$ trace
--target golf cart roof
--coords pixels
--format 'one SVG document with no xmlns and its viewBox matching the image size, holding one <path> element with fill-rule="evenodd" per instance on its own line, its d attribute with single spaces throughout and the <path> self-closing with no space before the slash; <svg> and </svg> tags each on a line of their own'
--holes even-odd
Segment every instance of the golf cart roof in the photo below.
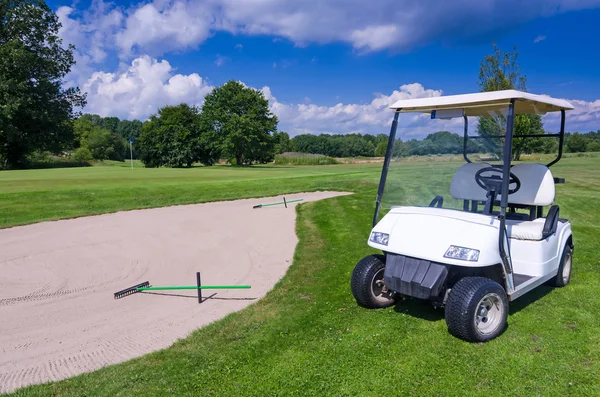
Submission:
<svg viewBox="0 0 600 397">
<path fill-rule="evenodd" d="M 504 91 L 483 92 L 468 94 L 434 97 L 400 100 L 393 104 L 390 108 L 404 112 L 421 112 L 428 113 L 434 110 L 463 109 L 466 116 L 488 116 L 489 112 L 508 108 L 511 100 L 515 98 L 515 114 L 543 114 L 563 110 L 570 110 L 574 108 L 567 100 L 551 98 L 550 96 L 532 94 L 515 90 L 502 90 Z"/>
</svg>

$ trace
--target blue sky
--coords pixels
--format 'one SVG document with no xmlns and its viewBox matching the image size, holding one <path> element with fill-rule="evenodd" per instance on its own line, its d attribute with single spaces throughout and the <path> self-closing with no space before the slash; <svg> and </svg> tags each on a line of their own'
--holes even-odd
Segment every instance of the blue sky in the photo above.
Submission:
<svg viewBox="0 0 600 397">
<path fill-rule="evenodd" d="M 450 3 L 427 0 L 376 0 L 369 2 L 354 0 L 306 0 L 294 2 L 283 0 L 179 0 L 156 0 L 152 2 L 129 2 L 106 3 L 99 1 L 49 2 L 64 24 L 60 34 L 65 42 L 76 44 L 78 64 L 68 78 L 68 84 L 77 85 L 88 93 L 88 106 L 84 111 L 126 118 L 145 119 L 162 105 L 186 102 L 201 105 L 204 95 L 217 86 L 233 78 L 263 91 L 271 103 L 271 110 L 280 117 L 280 128 L 291 133 L 379 133 L 387 131 L 391 115 L 387 107 L 394 99 L 475 92 L 479 63 L 485 54 L 491 52 L 493 40 L 505 51 L 517 46 L 529 91 L 571 100 L 576 108 L 568 119 L 567 130 L 600 130 L 600 44 L 597 40 L 597 24 L 600 19 L 600 0 L 491 1 L 459 0 Z M 440 126 L 426 125 L 425 118 L 412 118 L 406 134 L 420 136 Z M 556 128 L 556 118 L 545 118 L 547 129 Z"/>
</svg>

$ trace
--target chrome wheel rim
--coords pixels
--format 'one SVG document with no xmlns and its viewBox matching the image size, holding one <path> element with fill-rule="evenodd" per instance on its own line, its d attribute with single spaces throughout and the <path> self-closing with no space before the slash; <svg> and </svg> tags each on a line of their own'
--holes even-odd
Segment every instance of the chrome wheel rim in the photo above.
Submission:
<svg viewBox="0 0 600 397">
<path fill-rule="evenodd" d="M 380 269 L 380 270 L 376 272 L 374 276 L 370 285 L 371 291 L 372 296 L 374 297 L 376 301 L 383 303 L 389 302 L 390 299 L 386 288 L 383 280 L 384 276 L 384 269 Z"/>
<path fill-rule="evenodd" d="M 565 283 L 565 284 L 569 281 L 571 268 L 571 264 L 572 258 L 570 253 L 567 253 L 563 267 L 562 275 L 563 283 Z"/>
<path fill-rule="evenodd" d="M 494 293 L 489 293 L 482 298 L 477 305 L 474 316 L 474 320 L 477 330 L 482 334 L 486 335 L 495 332 L 502 322 L 504 315 L 504 311 L 505 309 L 500 296 Z"/>
</svg>

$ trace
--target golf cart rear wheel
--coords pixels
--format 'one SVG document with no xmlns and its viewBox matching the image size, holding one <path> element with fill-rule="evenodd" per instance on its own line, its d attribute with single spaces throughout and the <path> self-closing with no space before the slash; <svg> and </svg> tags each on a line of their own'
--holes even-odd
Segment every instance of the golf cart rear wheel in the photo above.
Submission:
<svg viewBox="0 0 600 397">
<path fill-rule="evenodd" d="M 354 297 L 360 306 L 371 309 L 388 307 L 394 304 L 394 300 L 383 283 L 385 266 L 383 255 L 370 255 L 360 260 L 355 267 L 351 279 L 351 289 Z"/>
<path fill-rule="evenodd" d="M 569 283 L 571 275 L 572 263 L 572 250 L 569 244 L 565 245 L 559 266 L 557 275 L 552 279 L 548 282 L 551 286 L 560 287 L 564 287 Z"/>
<path fill-rule="evenodd" d="M 504 288 L 496 282 L 490 279 L 482 277 L 465 277 L 457 282 L 452 288 L 447 299 L 445 310 L 445 317 L 449 332 L 460 339 L 471 342 L 486 342 L 500 335 L 506 327 L 508 312 L 508 300 Z"/>
</svg>

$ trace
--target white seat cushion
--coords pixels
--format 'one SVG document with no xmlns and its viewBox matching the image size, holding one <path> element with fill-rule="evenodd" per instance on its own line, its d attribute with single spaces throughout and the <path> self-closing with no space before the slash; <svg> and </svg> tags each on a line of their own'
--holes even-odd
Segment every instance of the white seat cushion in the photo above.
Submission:
<svg viewBox="0 0 600 397">
<path fill-rule="evenodd" d="M 545 218 L 539 218 L 533 221 L 506 220 L 506 225 L 508 237 L 512 239 L 523 240 L 535 241 L 539 241 L 543 239 L 543 231 L 545 220 Z"/>
<path fill-rule="evenodd" d="M 508 196 L 508 202 L 514 204 L 542 206 L 552 205 L 555 197 L 555 187 L 553 175 L 549 169 L 545 165 L 534 163 L 520 163 L 515 165 L 511 168 L 511 172 L 519 178 L 521 182 L 521 186 L 519 190 L 513 194 Z"/>
</svg>

